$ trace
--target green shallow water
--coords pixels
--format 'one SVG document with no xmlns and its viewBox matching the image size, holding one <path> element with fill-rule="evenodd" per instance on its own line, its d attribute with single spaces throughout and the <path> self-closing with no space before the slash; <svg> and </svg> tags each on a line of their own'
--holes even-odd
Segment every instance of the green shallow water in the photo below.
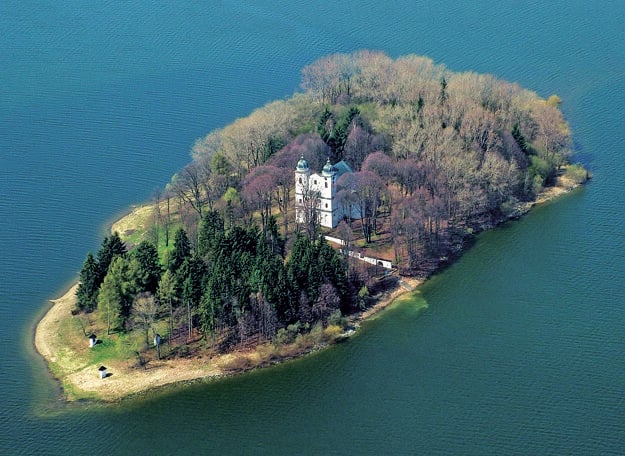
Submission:
<svg viewBox="0 0 625 456">
<path fill-rule="evenodd" d="M 7 454 L 621 454 L 625 452 L 624 356 L 625 200 L 622 195 L 625 148 L 625 46 L 621 40 L 625 5 L 618 1 L 492 2 L 314 2 L 193 2 L 152 5 L 144 2 L 60 2 L 10 1 L 0 4 L 0 28 L 3 38 L 0 81 L 0 339 L 4 343 L 0 361 L 0 453 Z M 32 348 L 32 328 L 47 302 L 75 280 L 87 250 L 97 250 L 106 223 L 165 183 L 173 172 L 185 164 L 194 139 L 296 89 L 301 67 L 322 55 L 362 48 L 381 49 L 393 57 L 409 53 L 426 54 L 453 69 L 492 73 L 537 91 L 542 96 L 559 93 L 576 142 L 576 158 L 591 168 L 595 177 L 586 187 L 537 209 L 519 221 L 482 235 L 462 259 L 425 284 L 416 298 L 389 308 L 363 325 L 356 338 L 305 358 L 238 377 L 172 388 L 113 406 L 61 403 L 58 387 Z"/>
</svg>

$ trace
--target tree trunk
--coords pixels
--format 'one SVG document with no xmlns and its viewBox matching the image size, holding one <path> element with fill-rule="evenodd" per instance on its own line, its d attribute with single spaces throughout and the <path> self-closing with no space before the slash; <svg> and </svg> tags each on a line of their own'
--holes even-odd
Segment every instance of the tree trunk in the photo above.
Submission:
<svg viewBox="0 0 625 456">
<path fill-rule="evenodd" d="M 191 301 L 187 300 L 188 320 L 188 342 L 190 342 L 192 334 L 192 324 L 191 311 L 190 302 Z"/>
</svg>

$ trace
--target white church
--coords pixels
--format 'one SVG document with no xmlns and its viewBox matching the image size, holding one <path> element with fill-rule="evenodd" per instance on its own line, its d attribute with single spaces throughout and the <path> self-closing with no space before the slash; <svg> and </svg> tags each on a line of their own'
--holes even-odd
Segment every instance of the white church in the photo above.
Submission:
<svg viewBox="0 0 625 456">
<path fill-rule="evenodd" d="M 353 171 L 346 162 L 342 160 L 332 166 L 329 157 L 320 174 L 314 173 L 312 175 L 307 161 L 303 157 L 298 161 L 295 173 L 296 223 L 304 223 L 306 218 L 305 207 L 306 200 L 318 199 L 317 210 L 320 225 L 324 227 L 335 228 L 346 215 L 352 218 L 360 218 L 357 209 L 352 207 L 351 212 L 346 214 L 342 204 L 337 201 L 336 181 L 342 175 Z"/>
</svg>

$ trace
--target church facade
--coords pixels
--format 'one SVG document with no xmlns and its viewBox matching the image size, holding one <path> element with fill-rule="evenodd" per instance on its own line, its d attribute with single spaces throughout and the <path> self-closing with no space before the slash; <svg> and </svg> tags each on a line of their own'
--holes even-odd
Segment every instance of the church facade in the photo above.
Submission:
<svg viewBox="0 0 625 456">
<path fill-rule="evenodd" d="M 353 171 L 344 160 L 332 165 L 329 158 L 320 173 L 311 173 L 308 163 L 303 157 L 298 161 L 295 171 L 295 189 L 296 223 L 307 223 L 307 212 L 312 210 L 311 205 L 316 205 L 316 213 L 320 225 L 324 227 L 335 228 L 345 216 L 355 218 L 353 214 L 346 214 L 342 205 L 337 201 L 337 193 L 336 182 L 341 175 Z M 355 212 L 352 208 L 351 212 Z"/>
</svg>

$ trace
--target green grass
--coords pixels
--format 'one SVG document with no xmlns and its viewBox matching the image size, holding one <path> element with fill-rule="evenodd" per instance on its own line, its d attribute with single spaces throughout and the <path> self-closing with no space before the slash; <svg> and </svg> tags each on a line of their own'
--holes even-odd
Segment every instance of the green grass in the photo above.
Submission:
<svg viewBox="0 0 625 456">
<path fill-rule="evenodd" d="M 111 360 L 122 361 L 133 359 L 136 351 L 141 351 L 145 344 L 144 335 L 142 331 L 133 331 L 126 333 L 117 333 L 109 335 L 103 335 L 98 338 L 102 341 L 89 350 L 88 364 L 105 364 Z"/>
<path fill-rule="evenodd" d="M 63 390 L 66 398 L 75 401 L 85 400 L 88 401 L 97 401 L 101 399 L 100 395 L 97 393 L 92 391 L 90 392 L 84 391 L 76 387 L 75 385 L 68 381 L 63 381 L 62 384 Z"/>
</svg>

